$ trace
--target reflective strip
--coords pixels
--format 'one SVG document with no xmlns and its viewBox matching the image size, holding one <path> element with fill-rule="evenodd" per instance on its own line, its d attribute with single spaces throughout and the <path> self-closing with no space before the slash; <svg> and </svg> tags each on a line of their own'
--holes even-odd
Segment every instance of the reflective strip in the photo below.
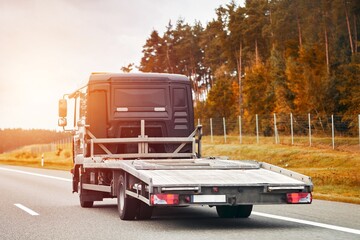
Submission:
<svg viewBox="0 0 360 240">
<path fill-rule="evenodd" d="M 160 189 L 163 191 L 197 191 L 201 188 L 197 187 L 164 187 Z"/>
<path fill-rule="evenodd" d="M 155 107 L 154 110 L 156 112 L 165 112 L 166 109 L 163 107 Z"/>
<path fill-rule="evenodd" d="M 120 107 L 116 109 L 118 112 L 127 112 L 128 110 L 128 108 L 126 107 Z"/>
<path fill-rule="evenodd" d="M 289 187 L 268 187 L 269 192 L 270 191 L 279 190 L 302 190 L 306 188 L 303 186 L 291 186 Z"/>
</svg>

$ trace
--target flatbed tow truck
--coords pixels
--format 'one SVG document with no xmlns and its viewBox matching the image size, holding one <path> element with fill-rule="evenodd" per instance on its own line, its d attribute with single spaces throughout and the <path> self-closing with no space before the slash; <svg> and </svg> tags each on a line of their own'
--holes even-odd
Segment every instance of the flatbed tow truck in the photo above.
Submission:
<svg viewBox="0 0 360 240">
<path fill-rule="evenodd" d="M 79 193 L 80 205 L 86 208 L 92 207 L 95 201 L 101 201 L 105 198 L 117 198 L 119 216 L 123 220 L 150 219 L 154 208 L 161 207 L 204 205 L 215 207 L 220 218 L 246 218 L 250 216 L 254 204 L 311 204 L 313 185 L 310 177 L 263 162 L 236 160 L 228 160 L 216 157 L 201 157 L 201 148 L 202 126 L 194 127 L 193 104 L 191 96 L 191 85 L 189 79 L 183 75 L 146 73 L 127 74 L 113 73 L 99 73 L 91 75 L 86 85 L 69 94 L 65 94 L 59 102 L 59 125 L 73 134 L 73 146 L 74 166 L 72 170 L 73 178 L 73 192 Z M 68 99 L 74 103 L 74 127 L 67 130 Z"/>
</svg>

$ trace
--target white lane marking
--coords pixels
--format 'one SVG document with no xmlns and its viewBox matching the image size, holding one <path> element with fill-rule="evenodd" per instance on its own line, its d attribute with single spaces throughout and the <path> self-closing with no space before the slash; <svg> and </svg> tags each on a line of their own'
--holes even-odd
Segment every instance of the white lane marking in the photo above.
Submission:
<svg viewBox="0 0 360 240">
<path fill-rule="evenodd" d="M 39 215 L 38 213 L 28 208 L 21 204 L 17 203 L 18 204 L 14 204 L 15 206 L 19 208 L 33 216 L 35 216 Z"/>
<path fill-rule="evenodd" d="M 252 212 L 252 215 L 275 219 L 298 223 L 308 225 L 324 228 L 333 230 L 345 232 L 355 234 L 359 234 L 360 236 L 360 230 L 343 227 L 332 225 L 326 224 L 310 221 L 292 218 L 275 215 L 257 212 Z"/>
<path fill-rule="evenodd" d="M 13 172 L 35 176 L 47 178 L 59 180 L 63 181 L 72 182 L 72 181 L 73 180 L 69 179 L 58 177 L 47 175 L 36 173 L 29 172 L 13 169 L 6 168 L 0 167 L 0 170 L 8 171 Z"/>
</svg>

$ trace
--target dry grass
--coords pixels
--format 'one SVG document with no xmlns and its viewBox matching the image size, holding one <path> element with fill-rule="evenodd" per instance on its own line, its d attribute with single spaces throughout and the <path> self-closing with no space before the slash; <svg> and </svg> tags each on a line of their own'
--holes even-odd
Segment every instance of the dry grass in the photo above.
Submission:
<svg viewBox="0 0 360 240">
<path fill-rule="evenodd" d="M 32 146 L 28 146 L 14 152 L 2 154 L 0 156 L 0 164 L 11 165 L 23 166 L 32 167 L 42 168 L 41 163 L 42 153 L 31 153 L 30 150 Z M 69 170 L 71 169 L 73 164 L 72 161 L 72 156 L 71 149 L 59 149 L 55 152 L 44 152 L 44 168 L 48 169 Z"/>
<path fill-rule="evenodd" d="M 360 154 L 353 151 L 344 151 L 313 147 L 294 146 L 269 144 L 239 144 L 238 141 L 225 144 L 220 143 L 223 139 L 214 139 L 215 144 L 210 144 L 210 138 L 205 137 L 203 143 L 203 156 L 227 156 L 231 159 L 243 160 L 248 159 L 267 162 L 282 167 L 302 173 L 312 177 L 314 185 L 314 197 L 320 199 L 341 201 L 360 204 Z"/>
</svg>

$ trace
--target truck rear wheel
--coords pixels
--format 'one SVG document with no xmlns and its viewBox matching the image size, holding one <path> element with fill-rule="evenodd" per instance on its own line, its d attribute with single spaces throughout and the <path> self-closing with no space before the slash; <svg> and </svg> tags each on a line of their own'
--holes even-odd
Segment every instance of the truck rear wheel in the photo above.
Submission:
<svg viewBox="0 0 360 240">
<path fill-rule="evenodd" d="M 138 201 L 138 213 L 136 217 L 139 220 L 146 220 L 151 219 L 152 214 L 153 210 L 153 207 L 149 206 L 145 203 L 139 200 Z"/>
<path fill-rule="evenodd" d="M 118 206 L 118 210 L 120 219 L 125 220 L 133 220 L 135 217 L 137 213 L 138 206 L 137 201 L 138 200 L 130 197 L 126 197 L 126 190 L 125 181 L 123 176 L 120 176 L 119 183 L 119 188 L 117 200 Z"/>
<path fill-rule="evenodd" d="M 239 205 L 237 206 L 216 206 L 216 209 L 219 217 L 222 218 L 248 218 L 251 214 L 253 206 L 254 205 Z"/>
<path fill-rule="evenodd" d="M 216 206 L 216 209 L 219 217 L 222 218 L 234 218 L 235 216 L 236 209 L 234 208 L 237 206 Z"/>
<path fill-rule="evenodd" d="M 237 208 L 236 212 L 236 216 L 234 217 L 239 218 L 248 218 L 251 214 L 253 207 L 253 205 L 240 205 L 236 206 Z"/>
</svg>

